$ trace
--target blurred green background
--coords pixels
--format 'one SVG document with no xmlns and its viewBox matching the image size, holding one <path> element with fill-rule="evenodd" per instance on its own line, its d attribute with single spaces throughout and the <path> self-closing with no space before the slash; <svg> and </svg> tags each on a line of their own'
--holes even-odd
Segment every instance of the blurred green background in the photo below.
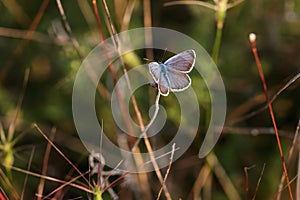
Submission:
<svg viewBox="0 0 300 200">
<path fill-rule="evenodd" d="M 1 187 L 10 198 L 20 197 L 23 189 L 26 199 L 33 199 L 41 179 L 30 175 L 26 186 L 22 185 L 27 173 L 15 171 L 6 165 L 10 164 L 22 169 L 27 169 L 33 146 L 35 150 L 29 171 L 41 174 L 47 142 L 31 124 L 36 123 L 48 136 L 55 126 L 56 130 L 54 142 L 67 157 L 79 168 L 82 173 L 88 170 L 88 154 L 78 138 L 72 117 L 72 89 L 75 75 L 84 57 L 101 41 L 92 2 L 84 0 L 62 1 L 67 21 L 72 29 L 72 37 L 66 30 L 59 11 L 57 1 L 48 1 L 0 0 L 0 61 L 0 113 L 3 135 L 8 135 L 10 125 L 15 124 L 13 138 L 19 138 L 8 151 L 5 145 L 7 141 L 1 136 L 0 158 L 1 162 Z M 262 107 L 264 103 L 263 89 L 251 50 L 248 35 L 252 32 L 257 33 L 257 46 L 269 90 L 271 97 L 300 71 L 300 1 L 292 0 L 246 0 L 227 10 L 225 18 L 217 64 L 225 84 L 228 104 L 227 117 L 223 134 L 214 149 L 214 154 L 219 161 L 218 165 L 225 171 L 241 199 L 251 198 L 255 193 L 258 199 L 272 199 L 276 197 L 282 171 L 281 161 L 268 110 L 263 111 L 248 119 L 242 119 L 243 116 Z M 199 5 L 180 5 L 166 6 L 167 1 L 150 1 L 152 26 L 163 27 L 179 31 L 195 39 L 211 54 L 216 37 L 217 25 L 216 11 Z M 199 173 L 209 161 L 196 157 L 203 137 L 200 133 L 207 128 L 210 104 L 206 88 L 198 94 L 201 111 L 201 122 L 199 122 L 199 134 L 192 145 L 182 158 L 173 163 L 166 185 L 174 199 L 198 199 L 193 191 Z M 296 129 L 300 114 L 300 100 L 299 77 L 278 96 L 273 105 L 280 133 L 285 134 L 281 137 L 284 153 L 288 152 Z M 145 26 L 145 7 L 148 1 L 128 0 L 107 1 L 114 26 L 119 31 Z M 225 191 L 213 166 L 203 189 L 197 193 L 204 199 L 233 199 Z M 49 157 L 47 176 L 67 180 L 71 179 L 65 175 L 73 168 L 53 148 Z M 105 131 L 109 133 L 111 138 L 116 142 L 118 132 L 111 116 L 110 103 L 99 93 L 96 106 L 99 110 L 99 119 L 104 118 Z M 155 89 L 145 86 L 146 94 L 142 91 L 135 94 L 145 122 L 148 120 L 147 112 L 155 97 Z M 170 139 L 177 125 L 180 112 L 176 111 L 168 117 L 168 121 L 162 132 L 167 133 L 160 142 L 153 141 L 153 146 L 162 144 Z M 125 182 L 122 178 L 113 188 L 121 199 L 138 198 L 129 184 L 121 184 Z M 65 199 L 79 197 L 86 200 L 89 195 L 82 190 L 68 186 L 62 189 L 58 198 Z M 109 28 L 102 1 L 97 2 L 104 38 L 110 37 Z M 161 186 L 155 173 L 147 174 L 151 194 L 154 200 Z M 289 175 L 291 179 L 297 175 L 297 160 L 299 148 L 297 147 L 288 166 Z M 30 69 L 28 83 L 25 89 L 24 98 L 15 123 L 14 118 L 18 109 L 18 102 L 22 95 L 23 81 L 26 69 Z M 46 180 L 44 196 L 61 184 Z M 145 63 L 146 52 L 140 51 L 135 54 L 137 63 Z M 173 95 L 160 101 L 167 107 L 177 102 Z M 101 83 L 111 92 L 111 77 L 108 71 L 106 80 Z M 255 188 L 264 164 L 265 168 L 257 194 Z M 244 171 L 244 167 L 249 167 L 248 196 L 246 190 L 247 180 Z M 128 24 L 124 23 L 124 14 L 132 7 Z M 202 80 L 192 73 L 191 77 L 194 83 L 202 84 Z M 163 52 L 156 51 L 153 58 L 159 60 Z M 131 69 L 133 60 L 126 59 L 127 67 Z M 282 193 L 282 199 L 288 198 L 287 188 Z M 294 180 L 292 187 L 295 196 L 297 184 Z M 106 191 L 103 199 L 111 199 Z M 211 5 L 217 6 L 217 2 L 207 1 Z M 259 131 L 258 135 L 252 135 L 253 131 Z M 75 47 L 73 38 L 80 46 Z M 44 4 L 45 10 L 39 12 Z M 32 27 L 33 35 L 28 32 Z M 121 69 L 117 75 L 123 75 Z M 118 177 L 111 177 L 111 182 Z M 164 175 L 167 169 L 162 169 Z M 17 195 L 12 191 L 12 185 Z"/>
</svg>

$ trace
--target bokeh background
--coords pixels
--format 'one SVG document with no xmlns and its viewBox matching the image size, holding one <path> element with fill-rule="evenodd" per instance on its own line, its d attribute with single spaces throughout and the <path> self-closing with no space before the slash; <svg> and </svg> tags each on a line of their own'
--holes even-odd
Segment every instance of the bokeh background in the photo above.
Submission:
<svg viewBox="0 0 300 200">
<path fill-rule="evenodd" d="M 193 5 L 201 1 L 195 1 L 188 4 L 167 5 L 170 1 L 113 0 L 107 2 L 113 24 L 117 32 L 139 27 L 150 26 L 164 27 L 179 31 L 195 39 L 211 54 L 216 53 L 214 47 L 216 39 L 220 41 L 219 51 L 214 57 L 225 84 L 228 104 L 227 116 L 223 133 L 214 150 L 207 158 L 200 160 L 197 156 L 210 114 L 210 100 L 205 86 L 198 94 L 201 117 L 199 124 L 199 134 L 184 156 L 172 164 L 166 184 L 173 199 L 251 199 L 254 195 L 258 199 L 274 199 L 277 195 L 283 170 L 269 112 L 265 109 L 248 118 L 243 118 L 248 114 L 258 110 L 266 104 L 262 86 L 247 35 L 252 32 L 257 33 L 257 46 L 269 91 L 271 97 L 290 81 L 289 87 L 285 88 L 274 100 L 273 106 L 285 156 L 291 147 L 300 115 L 300 92 L 299 88 L 300 56 L 300 1 L 292 0 L 245 0 L 240 2 L 212 1 L 205 1 L 204 5 Z M 79 175 L 66 159 L 71 161 L 83 174 L 89 170 L 88 153 L 79 140 L 72 118 L 72 89 L 75 75 L 82 61 L 95 46 L 101 42 L 100 31 L 105 39 L 111 36 L 110 26 L 102 1 L 96 1 L 101 25 L 97 24 L 92 0 L 54 1 L 0 0 L 0 107 L 1 137 L 0 159 L 1 163 L 0 186 L 10 199 L 33 199 L 43 187 L 43 197 L 63 184 L 47 179 L 43 185 L 41 175 L 67 181 Z M 112 189 L 120 199 L 156 199 L 161 186 L 155 173 L 146 174 L 144 180 L 137 175 L 128 174 L 108 176 L 109 183 L 118 180 L 108 188 Z M 161 100 L 169 115 L 161 136 L 151 141 L 154 149 L 162 145 L 170 139 L 176 131 L 181 112 L 171 106 L 177 102 L 173 94 Z M 120 134 L 112 119 L 109 101 L 99 92 L 96 99 L 99 121 L 103 120 L 105 131 L 116 144 Z M 150 87 L 144 87 L 135 93 L 145 123 L 149 120 L 147 111 L 154 101 L 156 90 Z M 81 199 L 98 198 L 83 189 L 68 185 L 55 191 L 50 197 L 61 199 L 77 198 Z M 163 51 L 155 51 L 152 58 L 146 51 L 140 50 L 125 58 L 127 69 L 146 62 L 143 58 L 160 60 Z M 297 142 L 288 166 L 290 179 L 295 178 L 292 183 L 293 196 L 296 196 L 298 167 L 299 146 Z M 88 173 L 84 176 L 90 181 L 91 188 L 82 177 L 73 183 L 93 191 L 98 176 Z M 224 13 L 224 26 L 219 31 L 222 37 L 217 37 L 218 12 L 220 2 L 230 7 Z M 68 159 L 64 158 L 52 147 L 49 156 L 46 149 L 49 143 L 40 133 L 34 123 L 49 137 L 54 137 L 54 143 Z M 109 94 L 112 90 L 113 84 L 111 75 L 108 70 L 101 83 Z M 203 84 L 201 78 L 195 73 L 190 73 L 194 84 Z M 101 187 L 103 199 L 112 199 L 108 191 Z M 289 198 L 285 182 L 281 199 Z M 59 4 L 64 11 L 65 19 L 59 10 Z M 116 77 L 121 76 L 123 72 L 120 67 Z M 162 175 L 166 173 L 167 169 L 162 169 Z M 28 81 L 23 81 L 28 73 Z M 135 112 L 131 116 L 136 119 Z M 142 143 L 141 149 L 146 151 Z M 260 185 L 256 190 L 260 178 Z M 163 193 L 161 198 L 166 199 Z M 205 6 L 209 4 L 211 8 Z"/>
</svg>

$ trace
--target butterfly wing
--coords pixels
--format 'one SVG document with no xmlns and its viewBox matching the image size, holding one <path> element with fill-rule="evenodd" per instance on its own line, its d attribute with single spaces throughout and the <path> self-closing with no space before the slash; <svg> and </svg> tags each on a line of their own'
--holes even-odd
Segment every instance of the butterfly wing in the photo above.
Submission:
<svg viewBox="0 0 300 200">
<path fill-rule="evenodd" d="M 158 88 L 161 95 L 166 96 L 169 94 L 169 82 L 166 76 L 166 72 L 164 71 L 162 71 L 162 69 L 159 63 L 155 62 L 152 62 L 148 64 L 150 73 L 152 76 L 154 80 L 158 85 Z"/>
<path fill-rule="evenodd" d="M 167 72 L 167 75 L 169 80 L 169 84 L 170 90 L 174 92 L 181 91 L 182 91 L 188 88 L 191 84 L 191 80 L 189 76 L 185 73 L 180 72 L 171 68 L 169 68 Z"/>
<path fill-rule="evenodd" d="M 184 73 L 189 73 L 192 69 L 194 66 L 196 58 L 196 55 L 194 50 L 186 50 L 168 59 L 164 64 L 168 66 L 168 68 L 171 68 Z"/>
<path fill-rule="evenodd" d="M 166 75 L 167 74 L 161 73 L 160 76 L 158 84 L 158 88 L 160 93 L 162 94 L 160 95 L 167 96 L 168 96 L 169 92 L 169 81 Z"/>
<path fill-rule="evenodd" d="M 152 62 L 148 64 L 150 73 L 152 76 L 155 82 L 158 83 L 160 77 L 161 71 L 161 69 L 159 63 L 155 62 Z"/>
<path fill-rule="evenodd" d="M 193 69 L 196 59 L 196 55 L 194 50 L 187 50 L 176 55 L 170 58 L 165 62 L 163 66 L 156 62 L 149 63 L 149 69 L 152 76 L 154 80 L 158 85 L 159 92 L 164 96 L 168 95 L 170 90 L 173 91 L 182 91 L 188 88 L 191 84 L 191 79 L 187 74 Z"/>
</svg>

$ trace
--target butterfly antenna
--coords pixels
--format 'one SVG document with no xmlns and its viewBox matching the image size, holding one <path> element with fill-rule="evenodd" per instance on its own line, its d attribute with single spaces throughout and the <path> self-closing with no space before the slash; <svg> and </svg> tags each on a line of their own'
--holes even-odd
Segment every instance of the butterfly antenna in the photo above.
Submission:
<svg viewBox="0 0 300 200">
<path fill-rule="evenodd" d="M 165 56 L 167 49 L 166 47 L 163 54 L 163 55 L 160 62 L 162 62 Z"/>
</svg>

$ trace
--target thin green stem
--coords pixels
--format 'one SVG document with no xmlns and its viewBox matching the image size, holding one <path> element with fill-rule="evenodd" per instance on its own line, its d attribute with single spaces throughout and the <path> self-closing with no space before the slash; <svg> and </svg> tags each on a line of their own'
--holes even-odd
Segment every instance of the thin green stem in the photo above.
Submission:
<svg viewBox="0 0 300 200">
<path fill-rule="evenodd" d="M 221 43 L 223 28 L 226 15 L 227 9 L 227 0 L 219 0 L 217 4 L 216 21 L 217 19 L 217 30 L 214 44 L 212 53 L 212 57 L 216 64 L 217 64 L 218 60 L 219 51 Z"/>
<path fill-rule="evenodd" d="M 212 57 L 215 63 L 217 64 L 218 60 L 219 51 L 221 43 L 223 29 L 223 25 L 222 27 L 218 27 L 217 30 L 215 39 L 212 53 Z"/>
</svg>

